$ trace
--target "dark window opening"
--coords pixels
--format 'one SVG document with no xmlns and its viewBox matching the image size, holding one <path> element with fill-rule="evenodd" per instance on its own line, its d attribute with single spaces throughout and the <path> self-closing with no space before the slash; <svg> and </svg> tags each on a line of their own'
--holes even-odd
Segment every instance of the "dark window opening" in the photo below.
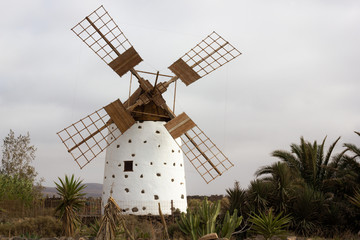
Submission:
<svg viewBox="0 0 360 240">
<path fill-rule="evenodd" d="M 124 161 L 124 172 L 131 171 L 133 171 L 133 161 Z"/>
</svg>

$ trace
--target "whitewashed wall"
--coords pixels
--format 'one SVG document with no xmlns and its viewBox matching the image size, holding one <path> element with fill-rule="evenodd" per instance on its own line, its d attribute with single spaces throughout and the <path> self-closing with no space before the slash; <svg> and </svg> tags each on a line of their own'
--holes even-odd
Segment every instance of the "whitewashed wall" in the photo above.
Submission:
<svg viewBox="0 0 360 240">
<path fill-rule="evenodd" d="M 171 201 L 175 210 L 186 211 L 187 206 L 186 195 L 185 175 L 183 157 L 183 153 L 175 141 L 168 132 L 164 126 L 165 122 L 143 121 L 145 122 L 138 122 L 129 129 L 117 140 L 108 147 L 106 153 L 104 180 L 103 188 L 102 205 L 105 205 L 110 195 L 113 197 L 126 214 L 145 215 L 149 214 L 158 215 L 158 203 L 160 202 L 163 214 L 171 214 Z M 124 171 L 124 161 L 133 161 L 133 171 Z"/>
</svg>

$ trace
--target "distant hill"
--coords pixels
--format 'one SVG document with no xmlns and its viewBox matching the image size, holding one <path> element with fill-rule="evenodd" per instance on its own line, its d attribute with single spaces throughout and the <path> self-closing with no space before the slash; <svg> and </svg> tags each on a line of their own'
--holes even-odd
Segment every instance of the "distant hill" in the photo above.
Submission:
<svg viewBox="0 0 360 240">
<path fill-rule="evenodd" d="M 98 183 L 85 183 L 86 187 L 84 190 L 85 194 L 86 192 L 86 197 L 92 197 L 96 198 L 101 197 L 102 193 L 102 184 Z M 56 189 L 55 187 L 44 187 L 43 191 L 42 192 L 43 196 L 53 197 L 54 195 L 57 196 Z"/>
</svg>

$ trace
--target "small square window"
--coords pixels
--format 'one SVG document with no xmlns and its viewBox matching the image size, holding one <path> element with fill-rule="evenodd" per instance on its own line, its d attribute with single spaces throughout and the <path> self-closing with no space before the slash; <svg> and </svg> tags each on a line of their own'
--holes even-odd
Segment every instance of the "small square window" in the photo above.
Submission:
<svg viewBox="0 0 360 240">
<path fill-rule="evenodd" d="M 124 161 L 124 172 L 133 171 L 133 161 Z"/>
</svg>

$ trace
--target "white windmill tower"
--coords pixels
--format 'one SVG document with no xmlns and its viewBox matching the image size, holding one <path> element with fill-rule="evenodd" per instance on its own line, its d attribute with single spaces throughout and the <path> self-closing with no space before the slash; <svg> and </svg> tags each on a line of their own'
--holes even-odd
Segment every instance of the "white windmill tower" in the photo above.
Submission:
<svg viewBox="0 0 360 240">
<path fill-rule="evenodd" d="M 238 50 L 216 33 L 212 33 L 168 68 L 176 75 L 171 76 L 140 71 L 134 69 L 142 60 L 123 33 L 115 23 L 102 5 L 71 29 L 80 38 L 108 65 L 121 77 L 129 71 L 136 77 L 139 83 L 139 87 L 124 104 L 119 99 L 91 114 L 59 132 L 59 136 L 81 169 L 106 149 L 105 167 L 103 187 L 103 204 L 105 204 L 109 196 L 113 197 L 125 213 L 141 215 L 158 214 L 157 206 L 160 201 L 164 214 L 170 214 L 174 208 L 186 211 L 187 204 L 183 155 L 185 155 L 205 181 L 209 183 L 234 165 L 228 159 L 193 121 L 184 113 L 177 116 L 170 110 L 162 96 L 169 86 L 178 79 L 189 85 L 233 59 L 241 54 Z M 156 74 L 156 79 L 153 85 L 139 74 Z M 168 81 L 158 82 L 158 77 L 169 77 Z"/>
</svg>

